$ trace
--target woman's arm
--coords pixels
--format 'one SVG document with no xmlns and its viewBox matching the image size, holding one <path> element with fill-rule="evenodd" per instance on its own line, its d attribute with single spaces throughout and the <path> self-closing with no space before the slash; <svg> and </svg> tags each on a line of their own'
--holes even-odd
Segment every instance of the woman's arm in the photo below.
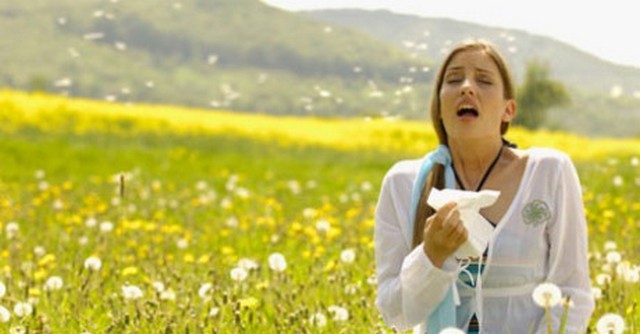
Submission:
<svg viewBox="0 0 640 334">
<path fill-rule="evenodd" d="M 555 189 L 557 189 L 556 200 L 554 204 L 554 215 L 551 222 L 547 227 L 547 235 L 549 246 L 549 271 L 546 280 L 559 286 L 564 297 L 569 295 L 575 307 L 569 308 L 566 333 L 585 333 L 588 323 L 595 306 L 591 292 L 589 270 L 587 255 L 588 247 L 588 240 L 585 214 L 580 184 L 575 168 L 568 156 L 564 155 L 561 160 Z M 564 308 L 557 306 L 552 309 L 553 327 L 558 329 Z M 546 333 L 546 329 L 540 328 L 538 333 Z"/>
<path fill-rule="evenodd" d="M 375 250 L 377 269 L 378 291 L 376 303 L 387 325 L 401 331 L 409 329 L 424 322 L 429 314 L 435 309 L 445 296 L 455 279 L 454 271 L 450 271 L 435 267 L 426 255 L 422 244 L 411 250 L 407 240 L 403 235 L 401 224 L 409 225 L 411 186 L 409 182 L 396 173 L 393 168 L 385 177 L 375 214 Z"/>
</svg>

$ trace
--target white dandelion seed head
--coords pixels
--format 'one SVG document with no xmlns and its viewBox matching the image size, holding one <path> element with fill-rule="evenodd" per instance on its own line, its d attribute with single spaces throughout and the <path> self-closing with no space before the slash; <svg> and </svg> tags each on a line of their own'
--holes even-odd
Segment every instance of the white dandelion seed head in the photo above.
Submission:
<svg viewBox="0 0 640 334">
<path fill-rule="evenodd" d="M 371 183 L 372 182 L 366 181 L 361 184 L 361 190 L 364 192 L 368 192 L 372 190 L 373 188 L 373 187 Z"/>
<path fill-rule="evenodd" d="M 465 332 L 457 328 L 453 327 L 449 327 L 442 330 L 441 330 L 439 334 L 464 334 Z"/>
<path fill-rule="evenodd" d="M 101 232 L 106 233 L 113 231 L 114 225 L 112 222 L 109 221 L 105 221 L 101 223 L 99 228 Z"/>
<path fill-rule="evenodd" d="M 161 292 L 165 290 L 165 284 L 159 281 L 154 281 L 152 284 L 152 286 L 156 291 L 160 293 Z"/>
<path fill-rule="evenodd" d="M 640 279 L 640 269 L 636 266 L 632 266 L 626 261 L 625 261 L 620 263 L 617 268 L 618 274 L 621 278 L 622 277 L 625 282 L 632 283 L 637 283 Z M 622 266 L 619 265 L 623 263 L 626 265 Z"/>
<path fill-rule="evenodd" d="M 34 249 L 34 254 L 39 258 L 45 255 L 46 253 L 46 251 L 44 247 L 40 246 L 36 246 Z"/>
<path fill-rule="evenodd" d="M 332 315 L 332 319 L 335 321 L 347 321 L 349 318 L 349 314 L 348 310 L 342 307 L 334 305 L 328 307 L 328 312 Z"/>
<path fill-rule="evenodd" d="M 17 235 L 19 231 L 19 227 L 18 223 L 14 222 L 10 222 L 6 225 L 5 230 L 5 232 L 7 236 L 7 238 L 12 239 Z"/>
<path fill-rule="evenodd" d="M 300 183 L 296 180 L 291 180 L 287 182 L 287 185 L 292 194 L 297 195 L 301 193 L 301 188 Z"/>
<path fill-rule="evenodd" d="M 612 251 L 617 249 L 617 245 L 615 241 L 609 241 L 611 240 L 604 242 L 604 250 L 607 251 Z"/>
<path fill-rule="evenodd" d="M 67 77 L 56 80 L 53 84 L 56 87 L 64 88 L 62 87 L 70 87 L 74 84 L 73 83 L 72 79 L 71 79 Z"/>
<path fill-rule="evenodd" d="M 238 217 L 232 216 L 227 219 L 225 223 L 227 227 L 233 228 L 237 228 L 239 226 L 239 222 L 237 218 Z"/>
<path fill-rule="evenodd" d="M 126 50 L 127 49 L 127 45 L 123 42 L 115 42 L 114 45 L 117 50 L 122 51 Z"/>
<path fill-rule="evenodd" d="M 16 303 L 13 310 L 17 317 L 22 318 L 31 315 L 33 311 L 33 309 L 32 305 L 26 302 L 20 302 Z"/>
<path fill-rule="evenodd" d="M 231 270 L 230 275 L 233 281 L 239 282 L 243 281 L 247 278 L 248 274 L 246 270 L 245 269 L 240 267 L 236 267 Z"/>
<path fill-rule="evenodd" d="M 348 264 L 353 263 L 355 259 L 356 255 L 355 251 L 352 249 L 346 249 L 341 252 L 340 257 L 342 262 Z"/>
<path fill-rule="evenodd" d="M 622 258 L 620 253 L 616 251 L 609 251 L 606 256 L 606 259 L 607 263 L 613 264 L 618 263 L 621 261 L 621 257 Z"/>
<path fill-rule="evenodd" d="M 40 191 L 44 191 L 48 189 L 49 187 L 49 183 L 46 181 L 42 181 L 38 184 L 38 188 Z"/>
<path fill-rule="evenodd" d="M 613 180 L 613 185 L 617 187 L 621 187 L 624 183 L 624 180 L 622 176 L 618 175 L 616 175 Z"/>
<path fill-rule="evenodd" d="M 85 222 L 85 226 L 89 228 L 93 228 L 97 226 L 97 219 L 96 219 L 93 217 L 88 217 Z"/>
<path fill-rule="evenodd" d="M 231 174 L 228 179 L 225 185 L 225 189 L 230 192 L 232 192 L 236 187 L 239 179 L 238 175 L 234 174 Z"/>
<path fill-rule="evenodd" d="M 25 328 L 26 327 L 24 327 L 20 325 L 14 325 L 16 326 L 12 326 L 9 330 L 9 334 L 24 334 L 27 332 Z"/>
<path fill-rule="evenodd" d="M 237 266 L 240 268 L 242 268 L 248 271 L 258 269 L 259 267 L 258 263 L 255 261 L 251 259 L 247 258 L 241 258 L 238 262 Z"/>
<path fill-rule="evenodd" d="M 312 314 L 309 320 L 312 325 L 318 327 L 322 327 L 326 326 L 327 322 L 327 320 L 326 316 L 322 313 L 321 313 L 317 312 L 319 313 Z"/>
<path fill-rule="evenodd" d="M 240 198 L 243 199 L 248 199 L 251 195 L 250 191 L 246 188 L 242 187 L 238 187 L 235 191 L 235 195 Z"/>
<path fill-rule="evenodd" d="M 614 85 L 613 87 L 612 85 L 610 92 L 610 96 L 613 98 L 617 98 L 621 97 L 624 93 L 624 90 L 622 86 L 618 85 Z"/>
<path fill-rule="evenodd" d="M 177 247 L 180 249 L 186 249 L 188 247 L 189 243 L 187 239 L 182 238 L 177 241 Z"/>
<path fill-rule="evenodd" d="M 4 297 L 4 296 L 6 293 L 6 288 L 5 284 L 1 281 L 0 282 L 0 298 Z"/>
<path fill-rule="evenodd" d="M 232 207 L 233 203 L 231 199 L 227 197 L 224 197 L 220 203 L 221 208 L 225 209 L 229 209 Z"/>
<path fill-rule="evenodd" d="M 216 64 L 218 60 L 218 56 L 214 54 L 212 54 L 207 56 L 207 64 L 211 65 L 215 65 Z"/>
<path fill-rule="evenodd" d="M 372 285 L 372 286 L 377 284 L 377 278 L 375 274 L 373 274 L 368 277 L 366 281 L 368 283 L 366 284 Z"/>
<path fill-rule="evenodd" d="M 307 219 L 312 219 L 316 217 L 317 215 L 317 210 L 316 210 L 313 208 L 305 208 L 303 211 L 303 217 Z"/>
<path fill-rule="evenodd" d="M 212 294 L 212 290 L 213 286 L 212 283 L 204 283 L 206 284 L 202 284 L 198 291 L 198 295 L 203 299 L 210 299 Z"/>
<path fill-rule="evenodd" d="M 209 312 L 209 314 L 208 312 L 209 317 L 214 317 L 218 315 L 219 313 L 219 308 L 217 307 L 212 307 Z"/>
<path fill-rule="evenodd" d="M 64 207 L 64 202 L 62 200 L 58 199 L 57 199 L 53 201 L 52 205 L 52 209 L 53 209 L 57 211 L 62 210 Z"/>
<path fill-rule="evenodd" d="M 558 286 L 552 283 L 547 282 L 538 285 L 533 291 L 532 296 L 536 304 L 541 307 L 546 308 L 551 308 L 557 305 L 561 300 L 562 296 L 561 291 Z"/>
<path fill-rule="evenodd" d="M 89 241 L 89 238 L 86 236 L 81 236 L 78 240 L 78 244 L 82 246 L 87 245 Z"/>
<path fill-rule="evenodd" d="M 598 334 L 620 334 L 624 332 L 625 328 L 625 324 L 624 320 L 619 314 L 609 313 L 602 316 L 598 321 L 596 325 L 596 329 Z"/>
<path fill-rule="evenodd" d="M 287 263 L 285 258 L 282 254 L 278 253 L 274 253 L 269 256 L 268 260 L 269 266 L 272 270 L 279 272 L 281 272 L 285 270 L 287 266 Z"/>
<path fill-rule="evenodd" d="M 4 306 L 0 306 L 0 322 L 2 323 L 6 323 L 10 320 L 11 316 L 11 312 L 6 308 Z"/>
<path fill-rule="evenodd" d="M 54 291 L 62 289 L 64 283 L 62 278 L 58 276 L 50 276 L 45 283 L 44 288 L 45 290 L 50 291 Z"/>
<path fill-rule="evenodd" d="M 163 290 L 160 294 L 160 299 L 162 300 L 173 301 L 176 299 L 176 295 L 174 291 L 171 289 L 166 289 L 168 290 Z"/>
<path fill-rule="evenodd" d="M 574 301 L 568 296 L 566 296 L 561 298 L 561 303 L 559 303 L 563 306 L 568 306 L 569 308 L 573 308 L 575 305 Z"/>
<path fill-rule="evenodd" d="M 201 180 L 196 183 L 196 189 L 200 191 L 203 191 L 207 189 L 208 187 L 208 185 L 206 181 Z"/>
<path fill-rule="evenodd" d="M 340 194 L 339 197 L 339 202 L 344 204 L 345 203 L 347 202 L 349 198 L 348 197 L 346 194 Z"/>
<path fill-rule="evenodd" d="M 636 157 L 632 157 L 630 161 L 631 166 L 639 166 L 640 164 L 640 158 Z M 640 92 L 639 90 L 639 96 L 637 97 L 640 97 Z"/>
<path fill-rule="evenodd" d="M 598 285 L 605 285 L 610 284 L 612 280 L 611 276 L 607 274 L 601 273 L 596 276 L 596 281 Z"/>
<path fill-rule="evenodd" d="M 358 291 L 358 286 L 354 284 L 349 284 L 344 287 L 345 294 L 350 295 L 355 295 Z"/>
<path fill-rule="evenodd" d="M 591 290 L 592 295 L 595 300 L 598 300 L 602 298 L 602 290 L 600 288 L 596 287 L 592 287 Z"/>
<path fill-rule="evenodd" d="M 30 297 L 27 299 L 27 303 L 31 305 L 38 305 L 39 301 L 39 298 L 35 297 Z"/>
<path fill-rule="evenodd" d="M 329 231 L 331 227 L 330 223 L 327 220 L 321 219 L 316 222 L 316 229 L 318 232 L 325 233 Z"/>
<path fill-rule="evenodd" d="M 38 179 L 43 179 L 46 175 L 45 171 L 43 170 L 36 170 L 34 174 L 35 178 Z"/>
<path fill-rule="evenodd" d="M 85 260 L 84 265 L 85 268 L 92 271 L 97 271 L 101 269 L 102 264 L 101 260 L 98 257 L 92 256 Z"/>
<path fill-rule="evenodd" d="M 123 298 L 126 300 L 137 300 L 143 297 L 143 292 L 138 286 L 132 285 L 123 285 L 121 289 Z"/>
</svg>

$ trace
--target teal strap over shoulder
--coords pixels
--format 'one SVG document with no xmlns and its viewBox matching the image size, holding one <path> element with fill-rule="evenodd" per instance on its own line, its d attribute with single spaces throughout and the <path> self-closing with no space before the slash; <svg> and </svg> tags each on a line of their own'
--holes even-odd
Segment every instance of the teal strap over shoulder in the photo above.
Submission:
<svg viewBox="0 0 640 334">
<path fill-rule="evenodd" d="M 427 176 L 436 163 L 445 166 L 445 188 L 455 188 L 455 178 L 451 164 L 452 158 L 446 145 L 440 145 L 436 150 L 427 154 L 423 160 L 418 174 L 413 185 L 412 194 L 411 219 L 410 221 L 411 231 L 413 231 L 417 208 L 420 197 L 426 181 Z M 453 287 L 450 287 L 447 293 L 436 309 L 428 316 L 427 323 L 427 332 L 430 334 L 438 334 L 443 328 L 455 326 L 456 318 L 456 310 L 454 300 Z"/>
</svg>

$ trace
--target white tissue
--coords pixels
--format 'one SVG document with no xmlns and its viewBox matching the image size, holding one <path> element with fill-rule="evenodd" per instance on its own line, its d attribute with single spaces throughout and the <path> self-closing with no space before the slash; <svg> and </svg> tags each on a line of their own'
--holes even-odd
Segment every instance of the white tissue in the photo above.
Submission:
<svg viewBox="0 0 640 334">
<path fill-rule="evenodd" d="M 479 213 L 480 209 L 491 205 L 495 203 L 500 193 L 499 191 L 485 190 L 478 192 L 449 189 L 440 190 L 433 188 L 430 193 L 427 203 L 436 210 L 450 202 L 456 202 L 460 217 L 464 225 L 468 232 L 468 240 L 454 253 L 454 257 L 461 258 L 474 257 L 481 256 L 485 249 L 494 231 L 494 227 Z"/>
</svg>

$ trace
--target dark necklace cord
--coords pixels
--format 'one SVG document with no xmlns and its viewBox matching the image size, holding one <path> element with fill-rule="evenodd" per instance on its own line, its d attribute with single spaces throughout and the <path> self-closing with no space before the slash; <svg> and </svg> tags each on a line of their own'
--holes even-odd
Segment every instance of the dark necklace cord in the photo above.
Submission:
<svg viewBox="0 0 640 334">
<path fill-rule="evenodd" d="M 493 161 L 485 172 L 476 190 L 475 189 L 476 192 L 482 189 L 482 188 L 488 177 L 494 168 L 501 156 L 504 149 L 504 144 L 500 149 L 497 155 L 494 159 Z M 457 182 L 462 190 L 467 190 L 461 180 L 457 172 L 455 167 L 452 161 L 452 168 Z"/>
</svg>

